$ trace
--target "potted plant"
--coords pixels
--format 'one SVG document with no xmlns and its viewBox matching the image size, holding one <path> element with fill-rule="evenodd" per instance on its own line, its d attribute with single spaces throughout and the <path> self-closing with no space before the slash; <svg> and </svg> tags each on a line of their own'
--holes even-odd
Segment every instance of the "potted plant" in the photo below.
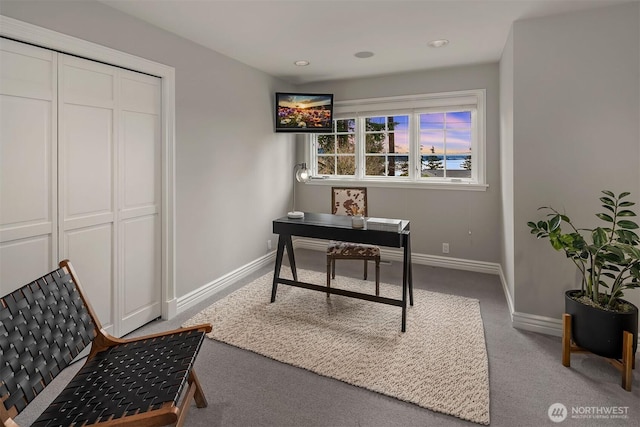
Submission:
<svg viewBox="0 0 640 427">
<path fill-rule="evenodd" d="M 551 207 L 542 207 L 538 209 L 547 212 L 547 220 L 526 223 L 537 238 L 548 238 L 553 248 L 564 253 L 577 267 L 582 277 L 581 290 L 570 290 L 565 293 L 565 312 L 572 316 L 572 338 L 576 345 L 604 357 L 619 359 L 622 353 L 622 335 L 625 330 L 633 334 L 633 354 L 637 348 L 638 322 L 638 308 L 622 298 L 626 290 L 640 287 L 640 239 L 634 231 L 639 226 L 628 218 L 637 216 L 630 208 L 636 203 L 625 200 L 631 193 L 626 192 L 616 195 L 610 191 L 602 191 L 603 195 L 600 200 L 605 211 L 595 215 L 606 224 L 592 229 L 577 228 L 568 216 Z"/>
</svg>

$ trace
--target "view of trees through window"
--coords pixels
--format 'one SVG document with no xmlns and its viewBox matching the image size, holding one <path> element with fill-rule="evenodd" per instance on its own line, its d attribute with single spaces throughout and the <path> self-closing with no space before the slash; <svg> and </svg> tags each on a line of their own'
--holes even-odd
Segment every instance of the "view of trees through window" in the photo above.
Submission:
<svg viewBox="0 0 640 427">
<path fill-rule="evenodd" d="M 365 176 L 409 176 L 409 135 L 408 131 L 409 121 L 409 116 L 404 115 L 400 116 L 378 116 L 365 118 Z"/>
<path fill-rule="evenodd" d="M 356 139 L 355 128 L 356 121 L 353 117 L 346 119 L 342 119 L 334 120 L 334 133 L 330 134 L 322 134 L 317 136 L 317 172 L 321 175 L 355 175 L 356 165 L 355 137 Z"/>
</svg>

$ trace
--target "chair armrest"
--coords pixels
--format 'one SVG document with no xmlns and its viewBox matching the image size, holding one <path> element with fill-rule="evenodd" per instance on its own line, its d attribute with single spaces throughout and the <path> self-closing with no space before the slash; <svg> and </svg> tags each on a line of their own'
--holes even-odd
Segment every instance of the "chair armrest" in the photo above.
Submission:
<svg viewBox="0 0 640 427">
<path fill-rule="evenodd" d="M 207 323 L 188 327 L 175 329 L 147 335 L 125 339 L 112 336 L 103 329 L 99 330 L 97 335 L 93 342 L 93 345 L 89 357 L 90 359 L 97 353 L 107 348 L 114 346 L 161 337 L 169 335 L 197 330 L 208 334 L 212 329 L 212 325 Z"/>
</svg>

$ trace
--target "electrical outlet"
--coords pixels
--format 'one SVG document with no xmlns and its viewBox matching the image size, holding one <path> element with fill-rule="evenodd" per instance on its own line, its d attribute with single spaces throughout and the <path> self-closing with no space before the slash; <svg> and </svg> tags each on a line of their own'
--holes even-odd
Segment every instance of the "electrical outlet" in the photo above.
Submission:
<svg viewBox="0 0 640 427">
<path fill-rule="evenodd" d="M 272 242 L 271 240 L 267 240 L 267 248 L 268 250 L 272 250 Z"/>
<path fill-rule="evenodd" d="M 442 253 L 448 254 L 449 252 L 449 243 L 443 243 L 442 246 Z"/>
</svg>

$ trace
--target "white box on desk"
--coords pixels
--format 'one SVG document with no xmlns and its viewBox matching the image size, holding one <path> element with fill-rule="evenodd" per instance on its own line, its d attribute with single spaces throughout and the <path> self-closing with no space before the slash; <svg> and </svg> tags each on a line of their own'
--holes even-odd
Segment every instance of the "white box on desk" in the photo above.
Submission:
<svg viewBox="0 0 640 427">
<path fill-rule="evenodd" d="M 386 231 L 396 232 L 400 232 L 402 228 L 402 220 L 398 219 L 376 218 L 368 218 L 366 222 L 367 224 L 367 229 L 371 230 Z"/>
</svg>

